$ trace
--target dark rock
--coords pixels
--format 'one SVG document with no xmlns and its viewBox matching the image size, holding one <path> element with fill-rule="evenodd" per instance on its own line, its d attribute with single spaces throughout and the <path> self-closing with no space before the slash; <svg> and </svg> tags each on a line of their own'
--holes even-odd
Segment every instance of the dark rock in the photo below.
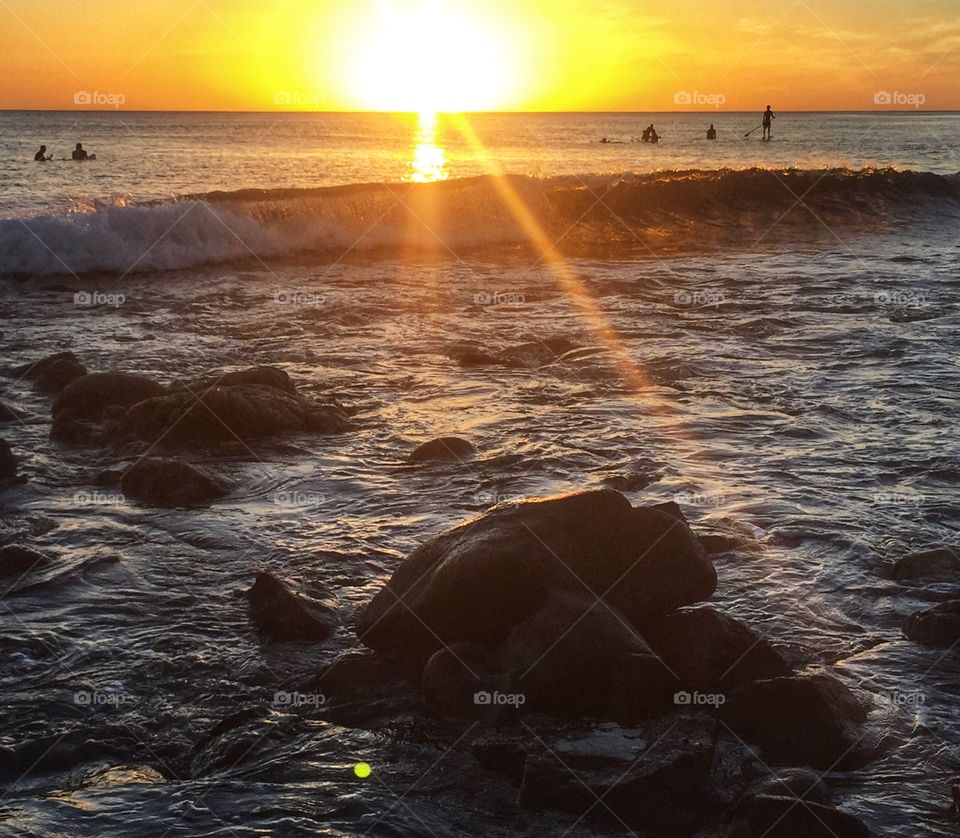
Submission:
<svg viewBox="0 0 960 838">
<path fill-rule="evenodd" d="M 42 569 L 50 564 L 50 560 L 43 554 L 30 548 L 14 544 L 0 547 L 0 578 L 5 579 L 14 576 L 19 576 L 34 570 Z"/>
<path fill-rule="evenodd" d="M 257 576 L 254 584 L 247 592 L 252 620 L 273 641 L 323 641 L 333 632 L 338 623 L 336 609 L 331 605 L 291 591 L 281 580 L 267 572 L 261 572 Z"/>
<path fill-rule="evenodd" d="M 53 405 L 52 414 L 55 419 L 65 414 L 78 421 L 101 421 L 110 408 L 128 408 L 140 401 L 163 394 L 164 387 L 146 376 L 117 372 L 87 374 L 70 382 L 59 394 Z"/>
<path fill-rule="evenodd" d="M 424 697 L 429 705 L 446 718 L 455 719 L 483 714 L 489 708 L 476 699 L 479 692 L 507 691 L 507 683 L 505 679 L 491 675 L 493 664 L 488 651 L 476 643 L 459 643 L 440 649 L 431 656 L 423 670 L 421 682 Z"/>
<path fill-rule="evenodd" d="M 60 392 L 71 382 L 87 374 L 87 369 L 83 365 L 72 361 L 62 360 L 56 362 L 45 369 L 37 378 L 35 382 L 36 388 L 42 392 L 53 394 Z"/>
<path fill-rule="evenodd" d="M 576 344 L 563 338 L 548 338 L 541 341 L 533 341 L 508 348 L 499 352 L 491 352 L 468 343 L 454 345 L 448 352 L 448 357 L 465 367 L 480 366 L 502 366 L 518 369 L 526 368 L 530 369 L 539 367 L 557 360 L 570 351 L 580 347 Z"/>
<path fill-rule="evenodd" d="M 801 767 L 779 769 L 753 782 L 747 790 L 746 795 L 768 795 L 801 799 L 827 806 L 833 805 L 833 796 L 831 790 L 824 781 L 821 774 L 809 768 Z"/>
<path fill-rule="evenodd" d="M 214 387 L 228 387 L 240 385 L 254 385 L 277 390 L 293 395 L 297 395 L 296 389 L 288 374 L 284 370 L 274 367 L 260 366 L 244 370 L 219 374 L 212 373 L 191 382 L 184 387 L 198 396 Z"/>
<path fill-rule="evenodd" d="M 689 691 L 726 691 L 746 682 L 764 678 L 786 677 L 793 674 L 789 666 L 767 641 L 746 625 L 708 607 L 676 611 L 644 629 L 644 637 L 652 649 L 678 677 L 682 689 Z"/>
<path fill-rule="evenodd" d="M 753 795 L 738 804 L 728 825 L 728 831 L 721 833 L 734 838 L 827 838 L 869 838 L 869 830 L 859 819 L 838 809 L 789 796 Z"/>
<path fill-rule="evenodd" d="M 409 457 L 410 462 L 442 461 L 447 462 L 456 462 L 471 458 L 476 454 L 475 448 L 469 441 L 455 437 L 442 437 L 428 442 L 421 445 L 412 452 Z"/>
<path fill-rule="evenodd" d="M 843 770 L 862 764 L 864 753 L 856 748 L 862 737 L 861 726 L 867 715 L 865 707 L 843 683 L 829 675 L 818 674 L 765 679 L 743 685 L 729 695 L 721 710 L 721 721 L 745 741 L 760 746 L 764 758 L 769 764 L 790 765 L 807 765 L 824 770 Z"/>
<path fill-rule="evenodd" d="M 146 458 L 135 463 L 122 477 L 121 487 L 124 494 L 141 502 L 162 507 L 182 507 L 204 503 L 225 496 L 230 489 L 221 481 L 206 470 L 176 459 Z"/>
<path fill-rule="evenodd" d="M 519 786 L 522 781 L 527 755 L 526 751 L 518 743 L 509 741 L 476 741 L 470 747 L 471 752 L 478 760 L 484 769 L 508 776 L 515 785 Z"/>
<path fill-rule="evenodd" d="M 14 378 L 35 381 L 47 370 L 57 363 L 64 361 L 79 365 L 79 360 L 73 352 L 63 352 L 51 355 L 37 361 L 28 363 L 9 369 L 7 375 Z"/>
<path fill-rule="evenodd" d="M 0 485 L 7 482 L 16 480 L 18 473 L 18 462 L 9 445 L 5 440 L 0 439 Z"/>
<path fill-rule="evenodd" d="M 895 564 L 892 571 L 892 578 L 897 581 L 913 581 L 917 580 L 938 581 L 952 581 L 960 579 L 960 550 L 947 546 L 943 546 L 910 554 L 899 559 Z"/>
<path fill-rule="evenodd" d="M 908 639 L 925 645 L 950 648 L 960 643 L 960 598 L 940 603 L 932 607 L 915 613 L 906 619 L 902 632 Z"/>
<path fill-rule="evenodd" d="M 581 740 L 550 744 L 550 752 L 530 754 L 527 759 L 518 804 L 527 809 L 555 808 L 581 816 L 587 815 L 607 821 L 619 828 L 650 831 L 659 836 L 690 836 L 694 824 L 710 804 L 709 782 L 715 736 L 715 723 L 709 717 L 694 715 L 669 717 L 640 730 L 623 729 L 597 732 Z"/>
<path fill-rule="evenodd" d="M 173 392 L 139 402 L 130 408 L 119 423 L 118 433 L 121 438 L 132 438 L 169 447 L 192 447 L 241 440 L 241 441 L 299 433 L 335 433 L 345 430 L 348 421 L 345 413 L 338 406 L 320 403 L 270 387 L 242 384 L 234 386 L 219 386 L 197 395 L 187 390 Z"/>
<path fill-rule="evenodd" d="M 95 474 L 92 479 L 93 485 L 100 487 L 107 487 L 114 486 L 120 483 L 124 475 L 123 469 L 105 469 Z"/>
<path fill-rule="evenodd" d="M 0 401 L 0 422 L 16 421 L 20 418 L 21 414 L 7 403 Z"/>
<path fill-rule="evenodd" d="M 420 689 L 419 670 L 399 657 L 365 651 L 351 651 L 341 655 L 300 688 L 304 693 L 322 693 L 326 699 L 323 706 L 324 716 L 338 724 L 372 729 L 425 711 Z"/>
<path fill-rule="evenodd" d="M 716 587 L 716 572 L 686 523 L 660 510 L 632 507 L 622 495 L 607 489 L 497 507 L 476 519 L 437 536 L 417 549 L 399 566 L 387 584 L 357 617 L 357 633 L 364 643 L 379 650 L 433 651 L 443 643 L 471 640 L 492 646 L 500 645 L 512 628 L 541 609 L 550 590 L 590 591 L 615 608 L 642 631 L 642 625 L 678 607 L 708 598 Z"/>
<path fill-rule="evenodd" d="M 523 694 L 525 707 L 530 710 L 581 716 L 590 715 L 627 721 L 668 708 L 677 685 L 668 667 L 650 652 L 644 641 L 624 616 L 608 605 L 577 593 L 560 591 L 552 593 L 543 607 L 529 619 L 517 625 L 507 638 L 499 654 L 502 667 L 510 677 L 511 690 Z"/>
<path fill-rule="evenodd" d="M 728 552 L 757 550 L 757 544 L 745 537 L 733 534 L 715 533 L 701 533 L 698 537 L 706 552 L 710 555 L 715 555 Z"/>
</svg>

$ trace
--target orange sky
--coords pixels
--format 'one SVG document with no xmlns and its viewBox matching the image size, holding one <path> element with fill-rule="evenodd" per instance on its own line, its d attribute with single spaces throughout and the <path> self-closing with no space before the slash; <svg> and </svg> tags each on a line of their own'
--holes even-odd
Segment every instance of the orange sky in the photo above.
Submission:
<svg viewBox="0 0 960 838">
<path fill-rule="evenodd" d="M 513 110 L 753 110 L 771 101 L 778 110 L 869 110 L 881 107 L 960 109 L 960 21 L 957 0 L 827 2 L 823 0 L 672 0 L 656 3 L 631 0 L 322 0 L 318 2 L 237 0 L 99 0 L 89 3 L 61 0 L 0 0 L 1 108 L 52 109 L 117 106 L 130 109 L 267 110 L 282 109 Z"/>
</svg>

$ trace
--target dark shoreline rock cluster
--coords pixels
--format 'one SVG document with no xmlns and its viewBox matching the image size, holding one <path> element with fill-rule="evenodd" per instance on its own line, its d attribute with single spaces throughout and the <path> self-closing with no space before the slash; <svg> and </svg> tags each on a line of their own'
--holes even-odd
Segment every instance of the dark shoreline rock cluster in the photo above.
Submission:
<svg viewBox="0 0 960 838">
<path fill-rule="evenodd" d="M 946 545 L 940 545 L 905 555 L 896 561 L 892 567 L 890 575 L 893 580 L 905 585 L 942 584 L 960 584 L 960 548 Z M 950 651 L 955 650 L 960 644 L 960 591 L 955 591 L 952 598 L 908 616 L 903 625 L 903 633 L 906 638 L 922 645 L 941 648 Z"/>
</svg>

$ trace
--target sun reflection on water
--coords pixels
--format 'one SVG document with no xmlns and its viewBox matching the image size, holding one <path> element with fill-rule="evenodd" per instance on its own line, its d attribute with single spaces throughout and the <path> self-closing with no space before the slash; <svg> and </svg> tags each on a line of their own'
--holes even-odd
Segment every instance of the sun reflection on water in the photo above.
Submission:
<svg viewBox="0 0 960 838">
<path fill-rule="evenodd" d="M 438 117 L 436 113 L 420 113 L 418 119 L 417 127 L 414 142 L 410 181 L 424 183 L 444 180 L 448 178 L 445 152 L 439 143 L 442 135 L 438 129 Z"/>
</svg>

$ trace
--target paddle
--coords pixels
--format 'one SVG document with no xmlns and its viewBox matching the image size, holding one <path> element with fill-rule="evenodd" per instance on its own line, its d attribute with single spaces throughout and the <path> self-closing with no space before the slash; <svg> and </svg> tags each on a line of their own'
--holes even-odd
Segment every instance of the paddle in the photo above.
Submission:
<svg viewBox="0 0 960 838">
<path fill-rule="evenodd" d="M 751 134 L 763 127 L 763 125 L 761 124 L 755 128 L 745 134 L 744 137 L 745 138 L 749 137 Z"/>
</svg>

